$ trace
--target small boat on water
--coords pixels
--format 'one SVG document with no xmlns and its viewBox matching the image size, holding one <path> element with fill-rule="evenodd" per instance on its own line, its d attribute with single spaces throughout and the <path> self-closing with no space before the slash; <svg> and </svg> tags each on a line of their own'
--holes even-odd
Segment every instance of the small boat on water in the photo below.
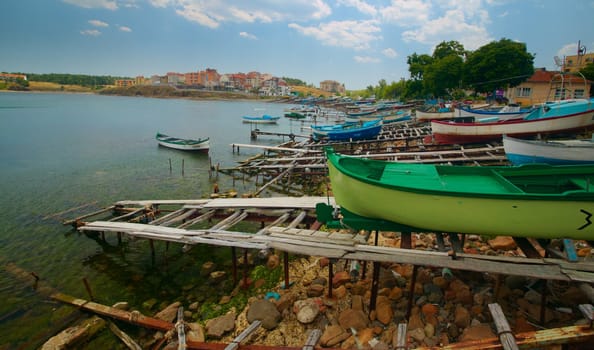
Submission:
<svg viewBox="0 0 594 350">
<path fill-rule="evenodd" d="M 389 162 L 336 154 L 330 147 L 326 152 L 332 190 L 336 203 L 347 211 L 366 218 L 388 221 L 427 232 L 443 232 L 542 238 L 568 238 L 590 240 L 594 239 L 594 165 L 557 165 L 534 164 L 519 166 L 463 166 Z"/>
<path fill-rule="evenodd" d="M 204 138 L 196 140 L 192 139 L 183 139 L 169 136 L 161 133 L 156 133 L 156 139 L 159 145 L 170 148 L 187 151 L 193 151 L 208 152 L 209 150 L 210 141 L 209 138 Z"/>
<path fill-rule="evenodd" d="M 313 137 L 315 141 L 324 140 L 338 141 L 351 140 L 355 140 L 370 139 L 376 137 L 381 131 L 383 123 L 381 119 L 376 119 L 372 121 L 362 122 L 351 122 L 333 125 L 312 125 Z"/>
<path fill-rule="evenodd" d="M 569 99 L 549 102 L 539 105 L 530 113 L 520 118 L 496 120 L 461 122 L 455 120 L 445 121 L 435 120 L 431 121 L 431 126 L 434 143 L 442 144 L 461 144 L 501 140 L 503 134 L 515 137 L 526 137 L 538 135 L 566 133 L 571 132 L 581 132 L 594 128 L 594 99 Z"/>
<path fill-rule="evenodd" d="M 557 164 L 575 164 L 594 163 L 594 141 L 590 139 L 552 140 L 553 141 L 530 140 L 519 139 L 503 135 L 503 144 L 506 156 L 512 164 L 517 165 L 534 163 Z"/>
<path fill-rule="evenodd" d="M 280 117 L 265 114 L 261 116 L 242 116 L 242 119 L 244 123 L 265 124 L 276 124 Z"/>
</svg>

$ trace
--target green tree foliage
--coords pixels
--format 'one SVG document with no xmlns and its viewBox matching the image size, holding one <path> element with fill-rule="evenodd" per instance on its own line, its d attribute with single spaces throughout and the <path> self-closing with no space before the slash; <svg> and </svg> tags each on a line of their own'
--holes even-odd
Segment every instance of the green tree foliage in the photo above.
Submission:
<svg viewBox="0 0 594 350">
<path fill-rule="evenodd" d="M 288 85 L 295 86 L 307 86 L 307 83 L 299 79 L 294 78 L 282 77 L 282 78 Z"/>
<path fill-rule="evenodd" d="M 506 39 L 502 39 L 490 43 L 469 54 L 467 60 L 464 65 L 464 80 L 467 85 L 473 88 L 478 92 L 489 92 L 498 88 L 509 87 L 513 87 L 518 85 L 532 75 L 534 71 L 533 63 L 534 59 L 534 55 L 527 52 L 525 43 L 521 43 Z"/>
<path fill-rule="evenodd" d="M 463 58 L 455 54 L 450 54 L 434 61 L 435 62 L 427 67 L 424 74 L 423 84 L 424 90 L 434 96 L 446 96 L 451 95 L 451 91 L 459 87 L 461 82 L 463 69 Z"/>
<path fill-rule="evenodd" d="M 409 71 L 412 79 L 420 80 L 423 79 L 424 72 L 427 66 L 433 62 L 433 58 L 426 54 L 419 55 L 414 53 L 407 57 L 407 63 L 409 66 Z"/>
<path fill-rule="evenodd" d="M 435 48 L 432 56 L 434 60 L 442 59 L 451 55 L 455 55 L 463 58 L 467 53 L 462 44 L 457 41 L 444 41 L 439 44 Z"/>
<path fill-rule="evenodd" d="M 72 74 L 62 74 L 56 73 L 44 74 L 26 73 L 29 81 L 33 81 L 48 82 L 65 85 L 77 85 L 89 87 L 110 85 L 114 85 L 116 80 L 125 79 L 132 79 L 128 77 L 99 76 L 88 75 Z"/>
</svg>

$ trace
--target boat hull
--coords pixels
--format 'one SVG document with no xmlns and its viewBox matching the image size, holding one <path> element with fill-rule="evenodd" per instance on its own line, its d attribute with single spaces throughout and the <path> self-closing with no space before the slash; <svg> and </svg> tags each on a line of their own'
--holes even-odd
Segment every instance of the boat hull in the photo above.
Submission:
<svg viewBox="0 0 594 350">
<path fill-rule="evenodd" d="M 361 180 L 365 173 L 354 176 L 339 169 L 340 160 L 330 154 L 328 165 L 333 194 L 337 204 L 355 214 L 368 218 L 385 220 L 419 229 L 428 232 L 446 232 L 491 235 L 505 235 L 523 237 L 552 238 L 594 239 L 594 226 L 591 222 L 594 211 L 594 189 L 590 188 L 591 193 L 587 199 L 582 198 L 577 200 L 553 198 L 548 199 L 534 196 L 483 196 L 477 195 L 467 196 L 431 191 L 411 190 L 401 186 L 389 186 L 372 179 Z M 417 174 L 414 170 L 409 173 L 412 180 Z"/>
<path fill-rule="evenodd" d="M 187 151 L 208 152 L 210 147 L 210 142 L 209 138 L 202 139 L 198 140 L 186 139 L 181 139 L 158 133 L 157 133 L 156 137 L 157 143 L 161 146 L 178 150 Z"/>
<path fill-rule="evenodd" d="M 443 112 L 429 112 L 417 110 L 415 112 L 415 118 L 420 121 L 440 120 L 444 120 L 451 119 L 455 117 L 455 115 L 453 111 Z"/>
<path fill-rule="evenodd" d="M 347 124 L 328 126 L 314 127 L 312 137 L 313 135 L 314 140 L 324 140 L 322 139 L 333 141 L 355 140 L 370 139 L 376 137 L 382 131 L 382 120 L 375 120 L 377 121 L 364 122 L 362 127 L 355 124 Z"/>
<path fill-rule="evenodd" d="M 594 163 L 594 141 L 586 140 L 548 141 L 525 140 L 513 138 L 503 135 L 503 144 L 506 155 L 508 159 L 512 164 L 517 165 L 535 163 L 558 164 L 585 164 Z"/>
<path fill-rule="evenodd" d="M 434 142 L 441 144 L 458 144 L 482 142 L 501 140 L 503 134 L 518 137 L 534 136 L 540 134 L 554 134 L 588 130 L 594 128 L 594 110 L 590 110 L 585 112 L 570 115 L 527 120 L 525 119 L 480 123 L 462 123 L 439 121 L 432 121 L 431 126 Z"/>
</svg>

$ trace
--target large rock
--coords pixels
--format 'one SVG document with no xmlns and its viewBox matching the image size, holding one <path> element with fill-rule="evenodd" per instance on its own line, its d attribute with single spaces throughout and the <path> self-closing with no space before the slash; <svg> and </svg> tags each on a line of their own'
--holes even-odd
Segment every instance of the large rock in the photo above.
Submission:
<svg viewBox="0 0 594 350">
<path fill-rule="evenodd" d="M 495 250 L 509 250 L 514 249 L 517 247 L 515 242 L 513 238 L 508 236 L 497 236 L 497 237 L 488 241 L 489 246 Z"/>
<path fill-rule="evenodd" d="M 489 324 L 480 324 L 473 326 L 469 327 L 464 330 L 460 338 L 460 341 L 469 341 L 478 340 L 496 337 Z"/>
<path fill-rule="evenodd" d="M 227 332 L 229 332 L 233 330 L 235 326 L 235 318 L 236 316 L 234 311 L 229 311 L 226 315 L 220 316 L 214 319 L 208 320 L 206 324 L 207 336 L 219 339 Z"/>
<path fill-rule="evenodd" d="M 194 323 L 189 323 L 187 324 L 189 329 L 186 332 L 187 341 L 188 340 L 194 342 L 205 342 L 205 335 L 203 327 L 198 323 L 192 322 Z"/>
<path fill-rule="evenodd" d="M 369 322 L 367 315 L 363 311 L 351 309 L 347 309 L 341 312 L 339 316 L 338 321 L 341 327 L 345 329 L 349 329 L 353 328 L 356 330 L 360 330 L 366 328 Z"/>
<path fill-rule="evenodd" d="M 350 332 L 346 332 L 341 326 L 337 325 L 329 325 L 325 330 L 320 339 L 320 345 L 324 347 L 334 347 L 338 344 L 350 337 Z"/>
<path fill-rule="evenodd" d="M 166 308 L 158 312 L 154 317 L 168 322 L 174 323 L 174 322 L 177 318 L 177 311 L 181 304 L 180 302 L 174 302 L 166 307 Z"/>
<path fill-rule="evenodd" d="M 457 305 L 455 310 L 454 313 L 454 323 L 457 327 L 462 328 L 467 328 L 470 323 L 470 314 L 468 310 L 462 306 L 461 305 Z"/>
<path fill-rule="evenodd" d="M 277 308 L 275 304 L 267 300 L 262 299 L 256 301 L 251 304 L 248 310 L 247 315 L 247 319 L 249 323 L 251 323 L 256 320 L 260 320 L 262 323 L 262 327 L 269 330 L 273 329 L 277 326 L 281 319 L 281 315 Z"/>
</svg>

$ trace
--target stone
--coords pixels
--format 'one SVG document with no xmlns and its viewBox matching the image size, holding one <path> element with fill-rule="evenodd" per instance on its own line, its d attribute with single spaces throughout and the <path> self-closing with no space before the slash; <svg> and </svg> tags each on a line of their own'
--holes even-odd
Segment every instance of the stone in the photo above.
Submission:
<svg viewBox="0 0 594 350">
<path fill-rule="evenodd" d="M 129 303 L 127 302 L 117 302 L 111 307 L 121 310 L 128 310 L 129 308 Z"/>
<path fill-rule="evenodd" d="M 231 311 L 226 314 L 210 320 L 206 321 L 206 327 L 207 337 L 211 337 L 219 339 L 226 333 L 232 331 L 235 327 L 235 318 L 236 316 L 234 311 Z"/>
<path fill-rule="evenodd" d="M 193 322 L 187 324 L 188 328 L 189 328 L 186 332 L 187 341 L 188 340 L 194 342 L 205 342 L 205 335 L 203 327 L 198 323 Z"/>
<path fill-rule="evenodd" d="M 333 290 L 333 297 L 338 298 L 336 299 L 341 299 L 345 297 L 347 295 L 348 291 L 344 284 L 338 287 L 334 289 Z"/>
<path fill-rule="evenodd" d="M 296 315 L 298 321 L 303 324 L 308 324 L 314 321 L 318 315 L 320 311 L 320 309 L 319 305 L 313 302 L 312 303 L 308 303 L 299 308 L 299 309 Z"/>
<path fill-rule="evenodd" d="M 181 304 L 180 302 L 174 302 L 166 307 L 162 310 L 155 314 L 154 317 L 165 321 L 174 323 L 174 322 L 177 318 L 177 311 Z"/>
<path fill-rule="evenodd" d="M 410 330 L 419 329 L 424 329 L 424 325 L 425 326 L 420 314 L 416 313 L 417 314 L 411 314 L 407 328 Z"/>
<path fill-rule="evenodd" d="M 461 305 L 457 305 L 454 312 L 454 323 L 457 327 L 461 328 L 465 328 L 469 326 L 470 322 L 470 314 L 468 310 L 462 306 Z"/>
<path fill-rule="evenodd" d="M 200 272 L 201 276 L 205 277 L 210 275 L 215 269 L 216 268 L 216 264 L 215 263 L 211 261 L 208 261 L 203 264 L 202 264 Z"/>
<path fill-rule="evenodd" d="M 428 303 L 426 304 L 424 304 L 421 308 L 421 312 L 425 318 L 429 317 L 430 316 L 434 316 L 438 314 L 439 310 L 439 309 L 436 305 Z"/>
<path fill-rule="evenodd" d="M 388 293 L 388 298 L 396 301 L 402 298 L 403 296 L 403 291 L 401 287 L 395 286 L 395 287 L 391 289 L 389 295 Z"/>
<path fill-rule="evenodd" d="M 317 284 L 311 284 L 307 289 L 306 293 L 308 297 L 318 297 L 323 295 L 324 293 L 325 288 L 323 285 Z"/>
<path fill-rule="evenodd" d="M 369 322 L 367 315 L 363 311 L 359 310 L 350 309 L 346 309 L 339 314 L 338 321 L 341 327 L 345 329 L 349 329 L 353 328 L 356 330 L 360 330 L 365 328 L 368 326 Z"/>
<path fill-rule="evenodd" d="M 362 311 L 364 310 L 363 305 L 363 299 L 361 296 L 357 295 L 351 297 L 351 308 L 355 310 L 359 310 Z"/>
<path fill-rule="evenodd" d="M 280 258 L 278 255 L 274 254 L 273 254 L 269 256 L 268 257 L 266 265 L 268 269 L 274 269 L 280 265 Z"/>
<path fill-rule="evenodd" d="M 460 342 L 467 341 L 471 341 L 484 339 L 488 338 L 492 338 L 496 337 L 495 333 L 492 330 L 490 324 L 481 324 L 469 327 L 465 329 L 460 337 Z"/>
<path fill-rule="evenodd" d="M 259 320 L 262 322 L 261 326 L 266 329 L 269 330 L 276 328 L 281 319 L 281 315 L 277 308 L 276 304 L 268 300 L 263 299 L 259 299 L 250 304 L 247 314 L 247 319 L 250 324 L 255 320 Z"/>
<path fill-rule="evenodd" d="M 226 278 L 226 272 L 224 271 L 214 271 L 209 274 L 209 282 L 212 284 L 217 284 L 225 280 Z"/>
<path fill-rule="evenodd" d="M 424 328 L 416 328 L 407 332 L 409 336 L 417 342 L 422 343 L 426 336 L 425 333 Z"/>
<path fill-rule="evenodd" d="M 496 250 L 510 250 L 518 248 L 513 238 L 508 236 L 497 236 L 497 237 L 488 241 L 489 246 L 493 249 Z"/>
<path fill-rule="evenodd" d="M 391 306 L 391 303 L 387 302 L 388 303 L 384 302 L 382 303 L 378 303 L 376 306 L 376 319 L 384 325 L 388 325 L 392 320 L 393 316 L 393 310 Z"/>
<path fill-rule="evenodd" d="M 350 333 L 345 331 L 341 326 L 337 325 L 329 325 L 324 331 L 320 339 L 320 345 L 324 347 L 334 347 L 343 341 L 350 337 Z"/>
<path fill-rule="evenodd" d="M 351 281 L 351 279 L 350 274 L 346 271 L 341 271 L 336 273 L 335 273 L 333 278 L 332 281 L 333 287 L 337 287 L 345 284 Z"/>
</svg>

